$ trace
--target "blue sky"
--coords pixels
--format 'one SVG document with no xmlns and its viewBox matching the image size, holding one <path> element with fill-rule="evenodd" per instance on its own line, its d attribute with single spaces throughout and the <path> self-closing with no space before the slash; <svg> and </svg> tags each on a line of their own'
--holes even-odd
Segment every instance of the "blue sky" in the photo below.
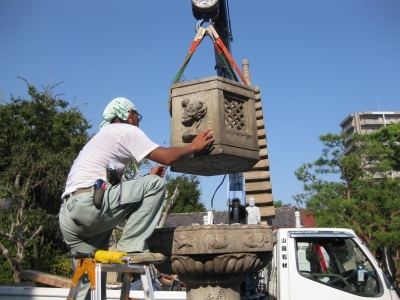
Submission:
<svg viewBox="0 0 400 300">
<path fill-rule="evenodd" d="M 322 144 L 318 141 L 319 134 L 340 133 L 339 123 L 351 113 L 362 111 L 400 111 L 400 0 L 300 0 L 292 1 L 248 0 L 244 1 L 230 0 L 229 5 L 233 37 L 232 54 L 238 65 L 244 59 L 249 59 L 252 84 L 260 87 L 267 133 L 272 188 L 274 199 L 293 204 L 292 195 L 302 192 L 302 184 L 294 177 L 294 172 L 302 163 L 314 161 L 321 154 Z M 65 99 L 78 106 L 93 126 L 93 132 L 97 132 L 103 110 L 109 101 L 118 96 L 127 97 L 135 103 L 143 117 L 140 126 L 151 139 L 163 146 L 168 146 L 170 138 L 167 102 L 171 83 L 185 57 L 195 33 L 194 28 L 196 21 L 192 15 L 190 0 L 161 1 L 115 0 L 58 1 L 54 0 L 0 0 L 0 87 L 6 101 L 10 99 L 10 94 L 26 96 L 26 85 L 18 76 L 39 87 L 48 83 L 65 82 L 54 90 L 64 94 Z M 213 46 L 207 37 L 196 51 L 184 74 L 186 81 L 215 75 Z M 222 180 L 222 176 L 201 177 L 202 200 L 209 210 L 213 193 Z M 214 197 L 214 209 L 226 210 L 226 180 Z"/>
</svg>

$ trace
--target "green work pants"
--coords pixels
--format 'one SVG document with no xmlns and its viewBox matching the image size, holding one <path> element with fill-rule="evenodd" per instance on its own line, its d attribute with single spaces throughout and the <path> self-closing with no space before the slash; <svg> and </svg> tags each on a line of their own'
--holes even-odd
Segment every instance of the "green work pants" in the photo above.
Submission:
<svg viewBox="0 0 400 300">
<path fill-rule="evenodd" d="M 97 249 L 108 250 L 110 238 L 114 228 L 126 221 L 121 238 L 117 244 L 117 250 L 127 252 L 144 251 L 148 250 L 147 239 L 153 232 L 160 218 L 162 210 L 162 205 L 165 195 L 165 185 L 163 179 L 156 175 L 149 175 L 133 180 L 125 181 L 118 185 L 107 188 L 104 195 L 102 207 L 98 210 L 93 203 L 93 190 L 88 192 L 69 197 L 67 201 L 61 205 L 59 217 L 60 227 L 65 241 L 69 246 L 72 252 L 90 253 Z M 86 277 L 82 282 L 78 299 L 90 299 L 90 283 Z M 102 275 L 102 286 L 105 286 L 106 277 Z"/>
</svg>

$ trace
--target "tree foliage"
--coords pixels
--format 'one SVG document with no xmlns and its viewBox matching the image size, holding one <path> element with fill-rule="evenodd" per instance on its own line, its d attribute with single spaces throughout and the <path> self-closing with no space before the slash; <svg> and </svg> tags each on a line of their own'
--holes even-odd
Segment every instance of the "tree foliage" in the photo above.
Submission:
<svg viewBox="0 0 400 300">
<path fill-rule="evenodd" d="M 6 204 L 0 218 L 0 233 L 9 243 L 0 243 L 2 252 L 12 269 L 15 283 L 19 281 L 19 273 L 25 250 L 31 251 L 29 256 L 35 261 L 42 255 L 46 255 L 60 242 L 57 238 L 59 234 L 58 223 L 55 215 L 59 212 L 60 199 L 70 167 L 77 154 L 90 138 L 87 132 L 91 127 L 78 108 L 74 106 L 70 107 L 68 101 L 60 99 L 58 95 L 53 95 L 53 89 L 60 84 L 43 86 L 42 92 L 23 79 L 27 85 L 29 100 L 21 96 L 15 97 L 11 96 L 11 100 L 7 103 L 0 103 L 0 120 L 2 124 L 0 128 L 0 190 L 0 197 Z"/>
<path fill-rule="evenodd" d="M 200 183 L 199 178 L 195 175 L 185 175 L 173 177 L 169 174 L 165 178 L 167 191 L 170 196 L 174 195 L 174 192 L 177 185 L 179 185 L 178 189 L 179 193 L 174 201 L 176 201 L 171 210 L 171 213 L 177 213 L 200 212 L 205 212 L 206 210 L 204 203 L 201 202 L 201 191 L 199 187 Z M 167 199 L 167 205 L 169 199 Z"/>
<path fill-rule="evenodd" d="M 152 166 L 152 165 L 149 160 L 145 159 L 144 158 L 141 162 L 137 162 L 135 158 L 133 158 L 126 167 L 123 177 L 127 180 L 134 179 L 132 178 L 144 176 L 143 175 L 144 171 L 147 170 L 151 170 Z"/>
<path fill-rule="evenodd" d="M 381 249 L 385 246 L 389 246 L 397 252 L 396 258 L 400 261 L 400 178 L 391 175 L 399 169 L 400 155 L 400 124 L 391 124 L 375 132 L 368 134 L 354 134 L 350 137 L 343 135 L 328 134 L 320 137 L 324 145 L 321 156 L 315 162 L 303 164 L 295 173 L 298 179 L 304 183 L 305 193 L 293 196 L 305 201 L 308 208 L 312 210 L 316 219 L 317 226 L 338 227 L 350 227 L 365 241 L 373 252 Z"/>
<path fill-rule="evenodd" d="M 370 136 L 370 141 L 375 144 L 378 149 L 382 149 L 380 152 L 382 153 L 380 159 L 383 156 L 387 164 L 388 168 L 394 171 L 400 171 L 400 123 L 393 123 L 388 126 L 382 127 L 379 131 L 373 132 L 370 135 L 366 136 L 367 141 Z"/>
</svg>

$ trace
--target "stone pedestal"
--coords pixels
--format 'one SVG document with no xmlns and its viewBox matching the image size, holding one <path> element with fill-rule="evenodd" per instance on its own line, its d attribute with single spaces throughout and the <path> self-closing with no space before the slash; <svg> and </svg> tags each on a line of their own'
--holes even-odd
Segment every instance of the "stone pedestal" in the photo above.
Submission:
<svg viewBox="0 0 400 300">
<path fill-rule="evenodd" d="M 178 274 L 178 278 L 187 285 L 187 300 L 205 300 L 209 299 L 228 300 L 240 300 L 240 285 L 245 279 L 247 273 L 259 270 L 266 266 L 272 257 L 272 252 L 275 241 L 270 227 L 266 225 L 203 225 L 201 226 L 185 226 L 173 228 L 166 228 L 156 229 L 148 242 L 150 251 L 163 253 L 168 258 L 165 262 L 155 266 L 160 272 L 168 274 Z"/>
<path fill-rule="evenodd" d="M 214 140 L 213 146 L 201 153 L 196 154 L 183 162 L 171 166 L 171 171 L 207 176 L 243 172 L 249 170 L 260 160 L 255 110 L 255 88 L 232 80 L 216 76 L 175 84 L 171 88 L 171 146 L 182 146 L 191 142 L 196 135 L 204 129 L 211 128 L 214 133 Z"/>
</svg>

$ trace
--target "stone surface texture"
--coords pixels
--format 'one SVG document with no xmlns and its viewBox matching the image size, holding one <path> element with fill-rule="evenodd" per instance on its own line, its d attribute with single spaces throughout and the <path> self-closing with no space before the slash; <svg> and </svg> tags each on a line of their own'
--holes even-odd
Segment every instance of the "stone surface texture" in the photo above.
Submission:
<svg viewBox="0 0 400 300">
<path fill-rule="evenodd" d="M 199 226 L 184 226 L 173 228 L 164 228 L 156 229 L 148 241 L 150 251 L 163 253 L 167 258 L 165 262 L 155 266 L 160 272 L 168 274 L 178 274 L 178 278 L 187 284 L 187 300 L 208 299 L 219 299 L 240 300 L 240 283 L 244 281 L 247 273 L 259 270 L 267 265 L 271 258 L 275 240 L 270 226 L 266 225 L 201 225 Z"/>
<path fill-rule="evenodd" d="M 183 162 L 171 166 L 171 171 L 207 176 L 218 175 L 248 171 L 260 160 L 255 110 L 255 88 L 232 80 L 216 76 L 175 84 L 171 87 L 171 146 L 180 146 L 187 145 L 198 133 L 210 127 L 214 133 L 214 144 L 205 151 L 196 154 Z"/>
<path fill-rule="evenodd" d="M 255 92 L 255 108 L 256 122 L 258 141 L 260 160 L 250 171 L 244 172 L 244 175 L 246 187 L 246 198 L 247 204 L 250 197 L 254 197 L 256 205 L 260 208 L 261 218 L 262 223 L 267 223 L 267 221 L 274 218 L 275 214 L 275 209 L 273 205 L 272 187 L 271 182 L 269 164 L 269 159 L 267 145 L 267 134 L 265 126 L 260 89 L 258 86 L 254 86 Z M 249 60 L 243 60 L 242 63 L 243 74 L 250 86 L 251 82 L 249 67 Z"/>
</svg>

